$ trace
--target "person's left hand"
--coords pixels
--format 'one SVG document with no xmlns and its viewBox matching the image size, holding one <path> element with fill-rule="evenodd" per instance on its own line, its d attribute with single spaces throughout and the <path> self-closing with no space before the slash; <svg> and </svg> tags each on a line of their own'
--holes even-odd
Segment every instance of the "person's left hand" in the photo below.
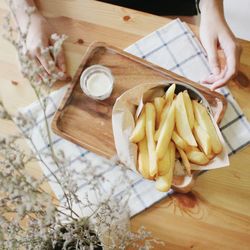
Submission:
<svg viewBox="0 0 250 250">
<path fill-rule="evenodd" d="M 214 90 L 224 85 L 231 79 L 236 75 L 239 68 L 241 49 L 239 45 L 237 44 L 236 39 L 231 31 L 228 26 L 224 18 L 217 13 L 211 13 L 207 12 L 201 17 L 200 30 L 200 37 L 202 44 L 205 49 L 207 53 L 209 63 L 212 74 L 207 77 L 203 80 L 203 83 L 211 84 L 211 90 Z M 224 68 L 221 68 L 218 57 L 218 48 L 221 48 L 223 50 L 226 60 Z"/>
</svg>

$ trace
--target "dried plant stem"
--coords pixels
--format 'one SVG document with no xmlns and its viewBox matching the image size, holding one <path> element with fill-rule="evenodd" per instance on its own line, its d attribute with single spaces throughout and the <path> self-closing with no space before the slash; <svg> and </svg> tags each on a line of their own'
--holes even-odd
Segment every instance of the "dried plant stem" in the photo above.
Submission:
<svg viewBox="0 0 250 250">
<path fill-rule="evenodd" d="M 46 106 L 44 106 L 40 97 L 39 93 L 34 85 L 33 84 L 31 85 L 35 93 L 40 105 L 41 106 L 44 118 L 46 127 L 46 130 L 49 142 L 49 147 L 51 151 L 52 157 L 55 163 L 58 165 L 56 156 L 54 150 L 53 143 L 51 137 L 51 135 L 48 122 L 46 114 Z"/>
<path fill-rule="evenodd" d="M 39 158 L 39 159 L 50 173 L 55 179 L 59 185 L 60 185 L 63 192 L 63 193 L 68 205 L 68 209 L 74 214 L 78 217 L 79 217 L 79 215 L 73 211 L 72 206 L 70 202 L 67 194 L 66 194 L 62 184 L 60 180 L 52 170 L 51 172 L 51 170 L 44 161 L 39 153 L 39 152 L 36 147 L 36 146 L 33 141 L 29 138 L 30 143 L 31 143 L 34 148 L 36 152 L 36 154 Z M 57 166 L 59 167 L 58 164 Z"/>
<path fill-rule="evenodd" d="M 117 166 L 117 180 L 113 180 L 102 168 L 112 169 L 112 163 L 108 167 L 106 162 L 94 163 L 86 157 L 80 156 L 81 169 L 70 167 L 73 163 L 64 150 L 56 147 L 53 141 L 53 135 L 50 129 L 49 119 L 47 115 L 50 103 L 50 99 L 45 96 L 50 94 L 53 83 L 62 76 L 55 69 L 55 59 L 61 50 L 65 35 L 51 34 L 49 48 L 38 47 L 41 56 L 46 56 L 46 53 L 50 53 L 53 59 L 48 62 L 52 74 L 44 74 L 43 67 L 36 64 L 36 54 L 29 58 L 27 41 L 28 33 L 31 22 L 32 8 L 27 8 L 27 13 L 29 20 L 26 27 L 12 27 L 9 14 L 6 18 L 6 39 L 16 48 L 22 68 L 23 75 L 29 81 L 37 99 L 40 112 L 43 123 L 39 126 L 37 131 L 33 130 L 37 123 L 37 117 L 30 116 L 22 113 L 13 119 L 0 101 L 0 118 L 11 119 L 23 131 L 23 135 L 32 148 L 29 154 L 20 148 L 17 141 L 21 136 L 14 136 L 10 138 L 0 138 L 0 193 L 5 196 L 0 201 L 0 250 L 21 249 L 47 250 L 47 245 L 55 247 L 56 243 L 63 244 L 63 249 L 69 249 L 89 250 L 101 245 L 108 249 L 119 249 L 123 250 L 130 246 L 134 246 L 138 249 L 152 249 L 151 244 L 147 239 L 151 234 L 142 229 L 133 234 L 127 227 L 129 221 L 120 221 L 123 217 L 128 220 L 126 209 L 131 194 L 129 190 L 132 180 L 122 166 Z M 40 163 L 46 170 L 48 174 L 39 179 L 26 174 L 26 164 L 34 160 Z M 58 201 L 50 191 L 46 191 L 43 184 L 51 181 L 55 182 L 59 187 L 62 200 Z M 36 143 L 36 131 L 41 136 L 42 143 L 48 145 L 48 149 L 44 152 L 40 150 L 40 142 Z M 9 5 L 16 23 L 18 24 L 15 8 L 11 0 L 6 0 Z M 100 242 L 102 236 L 108 236 L 108 245 L 104 242 Z M 117 191 L 120 187 L 124 188 L 117 198 Z M 145 241 L 144 247 L 139 246 L 138 241 Z M 8 220 L 9 215 L 14 219 Z M 19 41 L 15 40 L 18 34 Z M 126 229 L 122 224 L 126 223 Z M 79 206 L 80 211 L 76 210 Z"/>
</svg>

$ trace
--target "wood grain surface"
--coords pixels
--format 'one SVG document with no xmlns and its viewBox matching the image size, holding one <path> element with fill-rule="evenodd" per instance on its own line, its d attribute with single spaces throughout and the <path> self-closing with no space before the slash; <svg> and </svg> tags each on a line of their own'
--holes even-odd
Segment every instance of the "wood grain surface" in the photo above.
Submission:
<svg viewBox="0 0 250 250">
<path fill-rule="evenodd" d="M 224 97 L 218 93 L 212 91 L 198 84 L 167 70 L 125 52 L 113 46 L 100 42 L 96 42 L 90 46 L 74 76 L 70 87 L 64 97 L 52 122 L 52 128 L 55 133 L 95 153 L 105 157 L 111 160 L 116 154 L 115 144 L 114 142 L 112 126 L 112 110 L 115 103 L 116 99 L 126 91 L 138 85 L 146 83 L 154 83 L 166 81 L 181 82 L 197 89 L 206 99 L 209 102 L 212 112 L 219 122 L 222 118 L 226 109 L 226 101 Z M 93 65 L 99 64 L 108 67 L 111 71 L 114 78 L 114 88 L 110 97 L 102 101 L 94 100 L 83 93 L 80 84 L 80 76 L 85 69 Z"/>
<path fill-rule="evenodd" d="M 193 192 L 187 195 L 177 194 L 160 202 L 132 219 L 132 227 L 135 229 L 143 225 L 157 237 L 165 242 L 166 246 L 157 246 L 156 249 L 250 249 L 250 146 L 230 157 L 231 164 L 229 168 L 210 171 L 199 177 Z M 69 37 L 65 44 L 65 51 L 69 73 L 73 75 L 80 64 L 87 47 L 94 41 L 102 41 L 122 49 L 128 46 L 137 40 L 172 20 L 147 14 L 90 0 L 41 0 L 37 2 L 39 8 L 59 33 L 66 33 Z M 4 39 L 0 38 L 0 97 L 11 113 L 15 113 L 18 107 L 26 106 L 35 100 L 35 96 L 28 84 L 22 77 L 19 71 L 15 50 Z M 229 83 L 230 89 L 246 116 L 250 119 L 250 82 L 250 42 L 239 40 L 243 48 L 239 75 L 235 81 Z M 14 125 L 0 119 L 0 134 L 12 134 L 17 132 Z M 7 7 L 4 0 L 0 0 L 0 19 L 1 25 L 7 12 Z M 42 173 L 38 166 L 32 166 L 32 173 L 38 175 Z M 197 27 L 191 26 L 192 30 L 197 33 Z M 11 81 L 16 81 L 17 85 L 12 84 Z M 60 83 L 56 86 L 64 85 Z"/>
</svg>

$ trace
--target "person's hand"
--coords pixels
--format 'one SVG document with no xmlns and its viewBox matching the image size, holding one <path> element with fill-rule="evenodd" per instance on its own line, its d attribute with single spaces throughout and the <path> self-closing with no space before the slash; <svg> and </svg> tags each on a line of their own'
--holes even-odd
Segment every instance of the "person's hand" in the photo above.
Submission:
<svg viewBox="0 0 250 250">
<path fill-rule="evenodd" d="M 66 70 L 64 54 L 63 50 L 61 50 L 56 59 L 49 53 L 42 53 L 41 50 L 43 48 L 47 48 L 55 42 L 51 39 L 51 35 L 55 33 L 52 27 L 44 17 L 38 13 L 36 13 L 31 15 L 31 23 L 29 28 L 27 37 L 26 42 L 26 46 L 29 56 L 36 60 L 39 65 L 42 65 L 45 70 L 46 74 L 51 74 L 52 71 L 57 73 L 62 71 L 63 75 L 62 80 L 66 78 Z M 51 67 L 51 61 L 54 62 L 55 67 Z"/>
<path fill-rule="evenodd" d="M 201 11 L 200 36 L 201 42 L 207 53 L 209 63 L 212 74 L 206 77 L 203 81 L 205 83 L 212 84 L 210 89 L 214 90 L 224 85 L 231 79 L 236 75 L 239 67 L 241 50 L 240 46 L 238 45 L 234 36 L 227 24 L 224 18 L 223 11 L 223 6 L 216 5 L 219 1 L 207 0 L 203 0 Z M 226 61 L 225 62 L 225 66 L 222 68 L 219 62 L 218 55 L 218 48 L 222 49 L 224 53 Z M 206 3 L 209 1 L 207 5 Z"/>
</svg>

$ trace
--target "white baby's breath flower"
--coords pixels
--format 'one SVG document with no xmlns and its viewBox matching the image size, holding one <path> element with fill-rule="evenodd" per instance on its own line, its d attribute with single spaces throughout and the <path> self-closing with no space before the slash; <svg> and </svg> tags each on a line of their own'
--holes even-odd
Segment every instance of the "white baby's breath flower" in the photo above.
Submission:
<svg viewBox="0 0 250 250">
<path fill-rule="evenodd" d="M 51 138 L 50 126 L 46 112 L 47 102 L 45 97 L 50 91 L 51 87 L 58 79 L 63 77 L 63 72 L 53 72 L 49 75 L 44 75 L 44 69 L 29 57 L 26 47 L 27 32 L 23 32 L 11 25 L 10 14 L 5 19 L 6 38 L 17 50 L 23 76 L 27 78 L 37 97 L 44 115 L 45 125 L 41 126 L 41 134 L 48 147 L 45 153 L 41 153 L 36 147 L 35 138 L 31 137 L 30 133 L 36 124 L 36 113 L 33 117 L 20 113 L 13 119 L 23 133 L 28 142 L 33 145 L 35 153 L 28 155 L 16 144 L 19 137 L 0 137 L 0 194 L 5 196 L 0 201 L 0 230 L 6 233 L 6 240 L 2 239 L 0 234 L 0 248 L 7 249 L 34 249 L 42 250 L 61 243 L 66 249 L 66 245 L 88 250 L 100 244 L 101 239 L 98 231 L 104 228 L 115 232 L 111 239 L 107 249 L 124 249 L 133 241 L 145 240 L 148 235 L 143 232 L 131 233 L 119 220 L 122 214 L 126 209 L 128 200 L 131 192 L 124 192 L 123 199 L 111 200 L 121 183 L 125 183 L 129 187 L 131 183 L 125 170 L 121 169 L 121 173 L 117 179 L 117 183 L 110 182 L 103 174 L 104 167 L 112 167 L 112 163 L 100 161 L 95 162 L 84 157 L 78 160 L 82 163 L 81 169 L 73 169 L 69 153 L 54 148 Z M 53 45 L 46 48 L 41 48 L 41 53 L 46 56 L 49 52 L 56 59 L 64 41 L 68 37 L 64 35 L 52 34 Z M 29 163 L 31 159 L 40 162 L 50 175 L 37 178 L 31 176 Z M 62 191 L 60 202 L 47 187 L 48 181 L 53 181 Z M 0 118 L 6 118 L 9 114 L 0 102 Z M 83 183 L 89 192 L 81 195 L 79 183 Z M 105 193 L 102 187 L 105 183 L 110 188 L 110 192 Z M 48 61 L 51 70 L 55 69 L 55 61 Z M 11 209 L 11 220 L 6 220 L 4 216 L 9 214 Z M 26 11 L 30 17 L 34 10 L 29 8 Z M 81 212 L 75 210 L 76 203 Z M 27 226 L 23 227 L 24 218 Z M 146 249 L 151 249 L 149 242 Z M 7 0 L 10 6 L 13 1 Z M 17 35 L 21 40 L 16 40 Z M 124 220 L 128 223 L 128 217 Z M 116 242 L 120 242 L 118 247 Z"/>
<path fill-rule="evenodd" d="M 29 16 L 33 14 L 35 12 L 36 8 L 31 6 L 32 7 L 27 7 L 25 10 L 26 12 Z"/>
<path fill-rule="evenodd" d="M 62 72 L 58 72 L 57 77 L 60 78 L 64 77 L 64 73 Z"/>
<path fill-rule="evenodd" d="M 28 136 L 32 129 L 35 125 L 35 122 L 33 118 L 27 115 L 23 115 L 25 114 L 19 112 L 14 119 L 14 120 L 16 124 L 21 130 L 24 134 L 25 132 L 27 136 Z"/>
<path fill-rule="evenodd" d="M 57 33 L 53 33 L 51 36 L 51 39 L 55 41 L 55 40 L 59 39 L 59 35 Z"/>
</svg>

